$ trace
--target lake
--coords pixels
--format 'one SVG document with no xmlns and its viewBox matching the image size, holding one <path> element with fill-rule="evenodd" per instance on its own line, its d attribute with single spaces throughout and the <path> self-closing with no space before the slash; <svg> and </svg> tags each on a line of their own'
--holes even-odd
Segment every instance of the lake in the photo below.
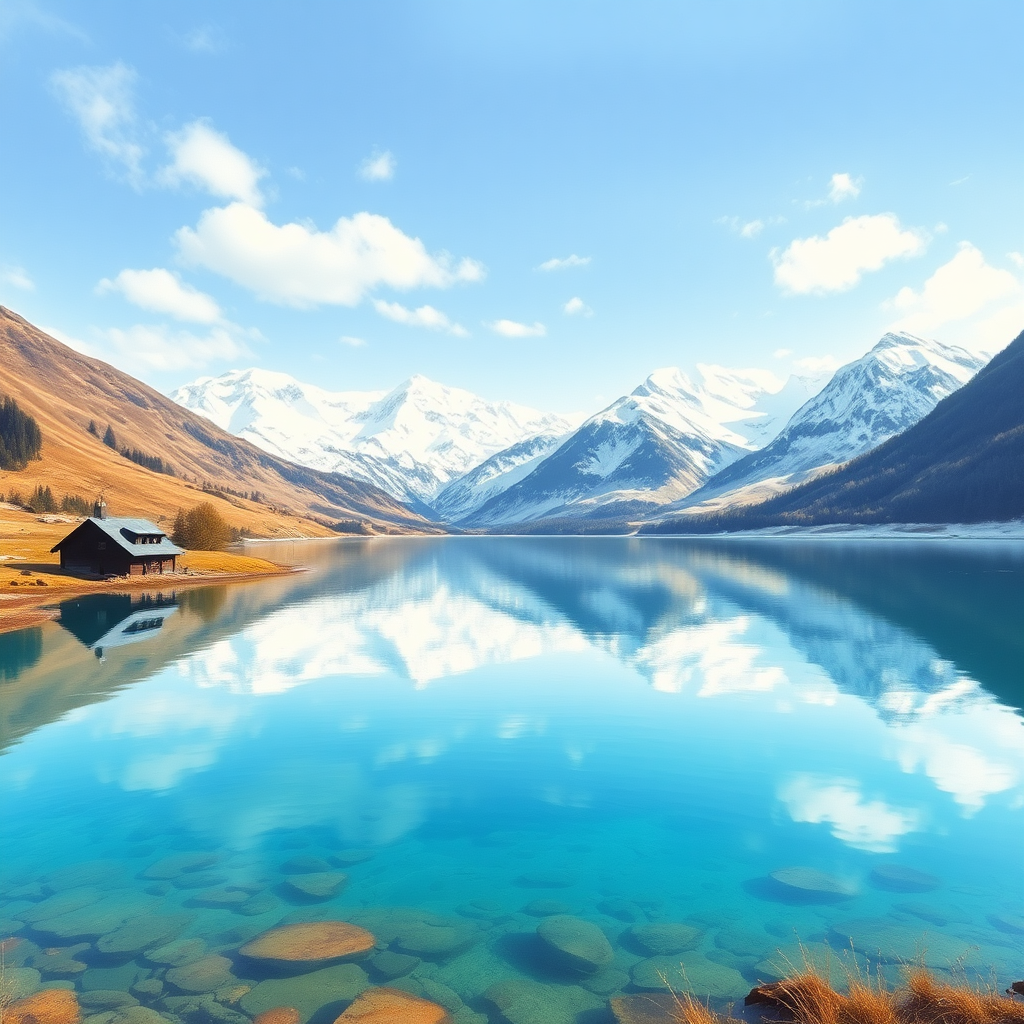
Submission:
<svg viewBox="0 0 1024 1024">
<path fill-rule="evenodd" d="M 42 985 L 74 986 L 94 1022 L 241 1024 L 271 1007 L 296 1006 L 304 1023 L 327 1024 L 368 984 L 403 987 L 447 1006 L 456 1024 L 611 1021 L 610 998 L 687 986 L 719 1007 L 809 959 L 841 980 L 848 970 L 894 979 L 905 962 L 1005 986 L 1024 974 L 1024 560 L 1018 544 L 597 538 L 384 538 L 259 546 L 258 553 L 312 570 L 258 583 L 149 596 L 98 595 L 65 602 L 56 623 L 0 636 L 0 928 L 8 987 L 22 995 Z M 238 952 L 253 937 L 281 923 L 346 920 L 373 932 L 377 948 L 354 962 L 283 963 Z"/>
</svg>

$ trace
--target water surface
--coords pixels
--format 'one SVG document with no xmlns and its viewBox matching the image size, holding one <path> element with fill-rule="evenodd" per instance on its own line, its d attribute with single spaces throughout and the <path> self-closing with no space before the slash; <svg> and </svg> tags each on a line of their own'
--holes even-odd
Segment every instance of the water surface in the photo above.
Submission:
<svg viewBox="0 0 1024 1024">
<path fill-rule="evenodd" d="M 278 545 L 260 552 L 314 571 L 258 584 L 138 597 L 99 595 L 65 603 L 57 623 L 0 637 L 1 932 L 22 938 L 6 955 L 19 986 L 75 985 L 92 1013 L 110 1011 L 111 991 L 132 991 L 144 1007 L 190 1024 L 237 1024 L 296 992 L 236 952 L 248 938 L 279 923 L 327 918 L 361 922 L 398 956 L 376 956 L 327 979 L 305 979 L 304 1018 L 330 1022 L 363 985 L 394 984 L 447 1004 L 457 1022 L 610 1021 L 609 998 L 661 988 L 660 974 L 723 1005 L 807 955 L 890 976 L 907 960 L 1005 985 L 1020 975 L 1024 927 L 1024 728 L 1024 562 L 1013 545 L 851 542 L 694 543 L 668 539 L 398 539 Z M 595 924 L 611 943 L 613 959 L 584 972 L 537 937 L 538 924 L 555 911 Z M 184 966 L 123 929 L 155 918 L 168 937 L 203 940 L 174 950 Z M 190 869 L 155 878 L 153 864 L 185 852 Z M 688 925 L 674 931 L 660 959 L 651 923 Z M 802 867 L 796 888 L 771 874 Z"/>
</svg>

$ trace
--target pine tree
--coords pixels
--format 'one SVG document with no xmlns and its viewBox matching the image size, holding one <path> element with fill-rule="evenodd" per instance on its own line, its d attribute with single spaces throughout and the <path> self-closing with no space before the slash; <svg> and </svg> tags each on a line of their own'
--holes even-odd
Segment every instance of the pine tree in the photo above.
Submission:
<svg viewBox="0 0 1024 1024">
<path fill-rule="evenodd" d="M 179 507 L 174 522 L 171 538 L 174 543 L 182 547 L 188 547 L 187 539 L 186 535 L 187 529 L 184 511 Z"/>
<path fill-rule="evenodd" d="M 24 469 L 29 461 L 38 458 L 42 443 L 42 434 L 35 420 L 21 410 L 13 398 L 6 397 L 0 405 L 0 469 L 17 470 Z"/>
<path fill-rule="evenodd" d="M 115 435 L 111 425 L 109 423 L 103 438 L 103 443 L 112 449 L 117 450 L 117 443 Z"/>
<path fill-rule="evenodd" d="M 90 419 L 88 426 L 88 432 L 94 436 L 98 436 L 98 429 L 94 420 Z"/>
</svg>

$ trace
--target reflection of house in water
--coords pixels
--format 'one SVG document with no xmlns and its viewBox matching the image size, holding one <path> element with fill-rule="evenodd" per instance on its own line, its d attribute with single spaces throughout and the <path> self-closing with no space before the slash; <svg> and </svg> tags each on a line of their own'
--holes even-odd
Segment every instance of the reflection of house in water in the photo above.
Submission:
<svg viewBox="0 0 1024 1024">
<path fill-rule="evenodd" d="M 106 650 L 145 640 L 161 629 L 166 619 L 178 609 L 177 595 L 125 595 L 98 594 L 61 602 L 59 623 L 98 657 L 102 657 Z"/>
</svg>

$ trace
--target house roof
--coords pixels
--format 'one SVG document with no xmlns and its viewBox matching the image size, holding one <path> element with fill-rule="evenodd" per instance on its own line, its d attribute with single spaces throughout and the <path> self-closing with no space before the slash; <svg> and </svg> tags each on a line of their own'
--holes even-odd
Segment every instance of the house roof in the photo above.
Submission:
<svg viewBox="0 0 1024 1024">
<path fill-rule="evenodd" d="M 76 533 L 91 524 L 98 528 L 126 552 L 135 557 L 155 557 L 185 554 L 183 550 L 171 542 L 164 531 L 150 521 L 139 518 L 102 518 L 90 517 L 51 549 L 51 553 L 59 551 L 66 541 Z M 136 539 L 143 536 L 157 536 L 161 539 L 156 543 L 136 543 Z"/>
</svg>

